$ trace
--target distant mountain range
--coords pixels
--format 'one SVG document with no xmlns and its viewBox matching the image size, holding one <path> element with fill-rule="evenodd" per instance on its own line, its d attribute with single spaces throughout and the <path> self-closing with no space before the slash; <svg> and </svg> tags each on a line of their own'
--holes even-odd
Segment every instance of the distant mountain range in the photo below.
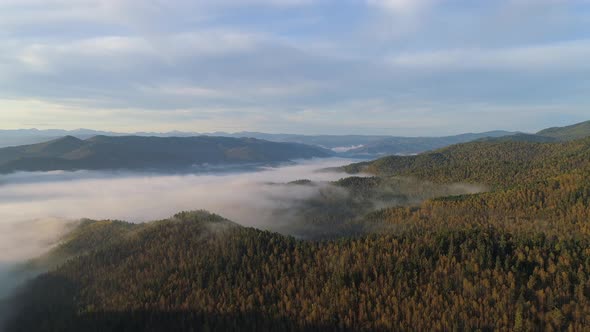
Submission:
<svg viewBox="0 0 590 332">
<path fill-rule="evenodd" d="M 451 145 L 468 142 L 483 138 L 496 138 L 514 135 L 514 132 L 502 131 L 492 131 L 481 133 L 470 133 L 452 136 L 438 137 L 391 137 L 380 139 L 346 151 L 345 154 L 354 157 L 366 156 L 369 157 L 387 155 L 409 155 L 437 149 Z"/>
<path fill-rule="evenodd" d="M 401 137 L 378 135 L 308 135 L 286 134 L 273 134 L 254 132 L 242 132 L 234 133 L 218 132 L 201 134 L 197 133 L 176 131 L 163 133 L 148 132 L 124 133 L 97 131 L 86 129 L 80 129 L 71 131 L 61 130 L 48 130 L 24 129 L 22 130 L 0 130 L 0 148 L 31 144 L 35 144 L 57 139 L 66 136 L 71 136 L 81 139 L 86 139 L 98 136 L 125 136 L 168 137 L 183 137 L 206 136 L 244 138 L 253 138 L 275 142 L 297 143 L 316 146 L 334 151 L 343 157 L 366 158 L 392 154 L 414 154 L 455 144 L 462 143 L 486 137 L 501 137 L 515 134 L 514 132 L 502 131 L 496 131 L 480 133 L 473 133 L 441 137 Z"/>
<path fill-rule="evenodd" d="M 243 132 L 231 134 L 225 133 L 214 133 L 220 136 L 249 137 L 281 142 L 294 142 L 319 146 L 333 150 L 343 156 L 352 157 L 365 157 L 369 158 L 384 155 L 404 155 L 415 154 L 433 150 L 456 144 L 480 140 L 518 141 L 537 142 L 553 142 L 574 140 L 590 136 L 590 120 L 565 127 L 555 127 L 542 130 L 536 133 L 528 133 L 504 131 L 500 130 L 480 133 L 468 133 L 450 136 L 434 137 L 409 137 L 387 136 L 341 135 L 322 135 L 316 136 L 281 134 L 269 134 L 253 132 Z"/>
<path fill-rule="evenodd" d="M 40 143 L 58 139 L 68 135 L 82 140 L 86 140 L 98 136 L 123 137 L 131 135 L 151 138 L 178 137 L 185 138 L 198 136 L 203 137 L 224 137 L 240 139 L 251 138 L 273 142 L 306 144 L 320 148 L 323 153 L 330 153 L 329 150 L 336 155 L 341 157 L 370 159 L 388 155 L 410 155 L 438 149 L 451 145 L 478 140 L 492 141 L 554 142 L 581 138 L 590 136 L 590 121 L 588 121 L 565 127 L 556 127 L 543 130 L 533 134 L 507 131 L 492 131 L 480 133 L 469 133 L 451 136 L 437 137 L 402 137 L 378 135 L 307 135 L 285 134 L 273 134 L 254 132 L 245 132 L 231 133 L 219 132 L 202 134 L 177 131 L 163 133 L 149 132 L 141 132 L 130 134 L 79 129 L 71 131 L 26 129 L 20 130 L 0 130 L 0 148 L 5 147 Z"/>
<path fill-rule="evenodd" d="M 373 177 L 348 177 L 327 185 L 320 195 L 293 206 L 306 218 L 291 221 L 288 214 L 277 214 L 276 222 L 288 221 L 289 231 L 303 230 L 303 239 L 238 225 L 220 216 L 201 211 L 178 213 L 172 218 L 141 224 L 118 221 L 81 221 L 48 254 L 29 262 L 23 271 L 46 267 L 50 270 L 22 286 L 12 297 L 0 302 L 0 316 L 4 313 L 5 331 L 382 331 L 429 330 L 587 331 L 589 306 L 587 289 L 590 278 L 588 223 L 590 210 L 590 138 L 554 143 L 538 143 L 542 135 L 518 135 L 506 138 L 468 142 L 413 156 L 391 156 L 342 168 L 350 173 L 372 173 Z M 45 150 L 66 151 L 81 143 L 69 138 Z M 288 183 L 293 188 L 315 185 L 307 179 Z M 433 199 L 414 201 L 413 197 L 429 197 Z M 315 237 L 314 241 L 305 240 L 307 235 Z"/>
<path fill-rule="evenodd" d="M 239 165 L 282 162 L 298 159 L 331 156 L 331 151 L 312 146 L 294 143 L 279 143 L 250 138 L 210 137 L 211 136 L 188 137 L 97 136 L 84 140 L 70 136 L 43 143 L 0 149 L 0 173 L 10 173 L 16 171 L 88 170 L 183 170 L 202 165 Z"/>
<path fill-rule="evenodd" d="M 67 136 L 72 136 L 81 139 L 86 139 L 98 136 L 127 136 L 131 135 L 136 136 L 173 137 L 184 137 L 199 136 L 199 133 L 191 133 L 175 131 L 164 133 L 149 132 L 123 133 L 103 131 L 99 131 L 88 129 L 65 130 L 59 129 L 40 130 L 36 129 L 19 129 L 15 130 L 0 130 L 0 148 L 41 143 Z"/>
</svg>

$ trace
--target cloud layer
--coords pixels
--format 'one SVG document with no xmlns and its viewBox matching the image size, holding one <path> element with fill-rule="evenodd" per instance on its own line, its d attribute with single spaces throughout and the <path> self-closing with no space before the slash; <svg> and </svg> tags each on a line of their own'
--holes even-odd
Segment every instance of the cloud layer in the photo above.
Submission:
<svg viewBox="0 0 590 332">
<path fill-rule="evenodd" d="M 1 1 L 0 6 L 0 121 L 5 128 L 31 127 L 92 128 L 121 131 L 166 131 L 176 129 L 202 132 L 253 130 L 276 132 L 326 133 L 376 133 L 402 135 L 433 135 L 492 129 L 532 130 L 586 119 L 588 110 L 590 21 L 590 3 L 585 0 L 503 0 L 483 3 L 461 0 L 269 0 L 223 1 L 49 0 Z M 489 109 L 500 109 L 497 114 L 488 115 Z"/>
<path fill-rule="evenodd" d="M 180 211 L 187 210 L 205 209 L 247 226 L 266 228 L 275 228 L 288 221 L 287 217 L 276 219 L 275 212 L 297 204 L 302 201 L 318 195 L 323 185 L 315 186 L 295 186 L 277 185 L 272 183 L 283 183 L 300 179 L 308 179 L 316 181 L 329 181 L 341 178 L 343 173 L 315 172 L 319 169 L 347 164 L 347 160 L 329 159 L 276 168 L 269 168 L 259 172 L 233 173 L 213 175 L 156 175 L 117 173 L 83 172 L 24 173 L 2 177 L 0 188 L 0 263 L 31 258 L 50 247 L 69 227 L 69 222 L 83 218 L 124 220 L 134 222 L 143 222 L 166 218 Z"/>
</svg>

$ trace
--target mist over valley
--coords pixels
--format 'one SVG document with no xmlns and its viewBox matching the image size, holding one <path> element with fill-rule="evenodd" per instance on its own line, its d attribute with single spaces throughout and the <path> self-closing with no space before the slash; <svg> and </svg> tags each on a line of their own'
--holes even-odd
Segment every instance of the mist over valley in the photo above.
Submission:
<svg viewBox="0 0 590 332">
<path fill-rule="evenodd" d="M 0 0 L 0 332 L 370 332 L 409 331 L 590 331 L 590 27 L 590 0 L 353 0 Z"/>
</svg>

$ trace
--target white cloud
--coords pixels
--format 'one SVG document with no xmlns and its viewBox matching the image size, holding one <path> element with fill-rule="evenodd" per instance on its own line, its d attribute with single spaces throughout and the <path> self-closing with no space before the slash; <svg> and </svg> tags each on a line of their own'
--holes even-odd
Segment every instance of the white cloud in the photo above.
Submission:
<svg viewBox="0 0 590 332">
<path fill-rule="evenodd" d="M 294 81 L 296 82 L 285 82 L 269 84 L 257 82 L 250 82 L 246 84 L 228 84 L 218 87 L 210 87 L 187 84 L 161 84 L 153 86 L 141 86 L 138 88 L 151 94 L 152 93 L 183 97 L 202 98 L 215 98 L 237 100 L 246 100 L 254 98 L 270 98 L 296 96 L 301 96 L 313 93 L 318 93 L 322 88 L 320 84 L 316 82 Z"/>
<path fill-rule="evenodd" d="M 0 122 L 4 128 L 32 124 L 50 124 L 57 127 L 90 127 L 130 131 L 179 129 L 198 130 L 261 130 L 303 132 L 397 132 L 407 126 L 427 135 L 432 128 L 455 127 L 457 118 L 441 122 L 450 111 L 445 106 L 449 101 L 462 108 L 477 102 L 496 104 L 537 104 L 575 100 L 581 107 L 587 105 L 589 43 L 589 17 L 576 7 L 587 0 L 503 0 L 479 4 L 438 0 L 285 0 L 147 0 L 0 0 Z M 431 103 L 429 114 L 443 114 L 434 121 L 418 112 L 425 102 Z"/>
<path fill-rule="evenodd" d="M 226 98 L 230 96 L 230 93 L 223 91 L 204 87 L 194 86 L 188 86 L 162 85 L 164 86 L 150 87 L 139 87 L 147 92 L 154 93 L 159 93 L 167 95 L 184 96 L 188 97 L 207 98 Z"/>
<path fill-rule="evenodd" d="M 502 69 L 518 71 L 522 70 L 551 71 L 590 69 L 590 39 L 570 42 L 495 49 L 463 49 L 441 50 L 426 52 L 419 52 L 394 55 L 388 59 L 389 63 L 397 67 L 418 68 L 433 70 L 482 69 Z"/>
<path fill-rule="evenodd" d="M 264 43 L 268 42 L 266 36 L 236 31 L 215 29 L 205 29 L 183 33 L 172 34 L 160 37 L 111 35 L 69 40 L 48 40 L 31 42 L 16 39 L 0 40 L 0 46 L 7 51 L 1 56 L 12 63 L 6 70 L 17 75 L 22 74 L 22 70 L 46 74 L 61 74 L 69 68 L 84 68 L 90 71 L 97 69 L 122 73 L 138 66 L 153 68 L 154 62 L 162 66 L 177 65 L 183 61 L 226 56 L 254 52 Z"/>
<path fill-rule="evenodd" d="M 234 8 L 258 6 L 285 8 L 311 5 L 320 1 L 314 0 L 179 0 L 172 1 L 160 0 L 8 0 L 1 0 L 0 5 L 0 25 L 9 28 L 18 28 L 36 26 L 43 23 L 52 23 L 61 24 L 66 22 L 114 24 L 148 30 L 156 27 L 160 22 L 168 20 L 172 17 L 190 14 L 193 20 L 207 20 L 215 16 L 218 12 Z"/>
<path fill-rule="evenodd" d="M 579 3 L 587 3 L 589 0 L 507 0 L 508 4 L 512 6 L 525 6 L 529 7 L 534 6 L 561 5 L 565 5 Z"/>
<path fill-rule="evenodd" d="M 247 226 L 276 229 L 292 221 L 288 215 L 281 214 L 281 219 L 276 216 L 277 210 L 296 206 L 308 198 L 317 197 L 327 184 L 316 186 L 294 186 L 274 185 L 270 182 L 283 183 L 300 179 L 309 179 L 315 181 L 332 181 L 343 177 L 344 173 L 330 172 L 316 172 L 316 170 L 349 164 L 352 160 L 336 159 L 324 159 L 304 162 L 296 165 L 265 169 L 258 172 L 197 175 L 161 175 L 95 172 L 80 172 L 20 173 L 2 177 L 0 196 L 0 263 L 16 261 L 33 257 L 43 252 L 67 229 L 63 221 L 85 218 L 126 220 L 132 222 L 143 222 L 165 218 L 184 210 L 206 209 Z"/>
<path fill-rule="evenodd" d="M 31 44 L 22 44 L 12 43 L 14 57 L 27 68 L 35 71 L 46 72 L 58 72 L 60 67 L 78 65 L 86 61 L 96 67 L 115 66 L 118 64 L 118 60 L 131 57 L 135 57 L 155 56 L 158 54 L 153 46 L 147 41 L 141 38 L 135 37 L 113 36 L 100 37 L 77 40 L 70 42 L 39 42 Z M 104 58 L 106 57 L 112 58 L 108 63 L 94 62 L 98 58 Z"/>
<path fill-rule="evenodd" d="M 213 5 L 239 6 L 261 5 L 282 6 L 295 6 L 308 5 L 321 2 L 317 0 L 210 0 L 208 1 L 202 1 L 204 2 L 208 2 Z"/>
<path fill-rule="evenodd" d="M 94 38 L 83 39 L 68 45 L 58 46 L 56 48 L 59 52 L 66 55 L 69 53 L 77 53 L 89 55 L 103 55 L 132 54 L 139 55 L 155 51 L 154 50 L 147 41 L 141 38 L 120 36 L 106 36 Z"/>
<path fill-rule="evenodd" d="M 386 10 L 391 12 L 395 14 L 405 15 L 410 14 L 415 14 L 432 6 L 437 0 L 366 0 L 369 5 L 378 7 Z"/>
<path fill-rule="evenodd" d="M 34 44 L 26 47 L 18 54 L 16 55 L 16 59 L 27 68 L 30 70 L 38 72 L 51 72 L 52 70 L 51 65 L 49 59 L 45 56 L 43 56 L 43 45 Z"/>
<path fill-rule="evenodd" d="M 260 44 L 266 41 L 266 37 L 261 34 L 255 34 L 236 31 L 222 30 L 201 30 L 169 36 L 162 43 L 160 51 L 165 52 L 172 50 L 178 54 L 191 55 L 221 55 L 231 53 L 252 51 Z"/>
</svg>

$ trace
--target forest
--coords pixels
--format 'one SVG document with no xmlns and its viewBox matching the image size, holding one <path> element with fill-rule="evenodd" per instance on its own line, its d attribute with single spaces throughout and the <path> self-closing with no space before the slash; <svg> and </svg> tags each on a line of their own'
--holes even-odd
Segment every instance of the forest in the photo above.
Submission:
<svg viewBox="0 0 590 332">
<path fill-rule="evenodd" d="M 121 221 L 84 221 L 46 256 L 30 261 L 30 265 L 50 266 L 50 270 L 22 287 L 3 309 L 11 314 L 5 325 L 7 331 L 390 331 L 587 331 L 590 318 L 590 138 L 564 142 L 482 141 L 461 144 L 414 156 L 392 156 L 343 168 L 352 175 L 370 173 L 370 177 L 351 176 L 331 184 L 350 193 L 344 199 L 309 202 L 303 212 L 305 222 L 298 229 L 325 226 L 329 231 L 314 237 L 295 236 L 245 227 L 206 211 L 182 212 L 168 219 L 135 225 Z M 398 197 L 397 204 L 367 208 L 368 202 L 390 202 L 392 196 Z M 481 189 L 458 190 L 459 186 L 476 186 Z M 289 185 L 311 185 L 302 179 Z"/>
<path fill-rule="evenodd" d="M 332 155 L 331 151 L 323 148 L 294 143 L 280 143 L 248 138 L 241 138 L 206 136 L 181 137 L 109 136 L 95 136 L 84 140 L 71 136 L 67 136 L 46 142 L 28 145 L 0 148 L 0 174 L 8 174 L 16 172 L 25 172 L 96 170 L 156 171 L 163 173 L 178 172 L 193 172 L 200 166 L 212 165 L 218 166 L 258 164 L 263 165 L 290 161 L 294 159 L 307 159 L 317 157 L 327 157 Z"/>
</svg>

